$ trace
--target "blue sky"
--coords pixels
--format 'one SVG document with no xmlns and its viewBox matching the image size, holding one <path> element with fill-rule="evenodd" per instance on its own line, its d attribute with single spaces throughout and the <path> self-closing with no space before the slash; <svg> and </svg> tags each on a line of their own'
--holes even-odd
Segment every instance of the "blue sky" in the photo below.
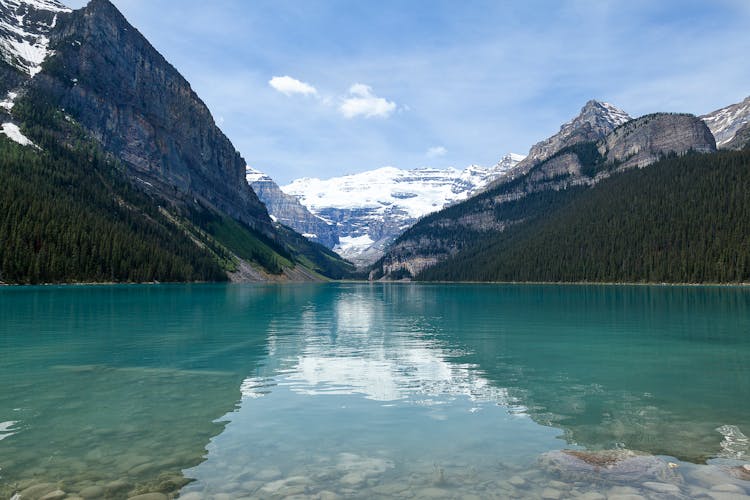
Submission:
<svg viewBox="0 0 750 500">
<path fill-rule="evenodd" d="M 634 116 L 659 111 L 705 113 L 750 96 L 750 0 L 503 1 L 341 0 L 113 0 L 117 7 L 185 77 L 208 105 L 218 123 L 250 165 L 264 171 L 282 184 L 299 177 L 329 177 L 391 165 L 399 168 L 492 165 L 508 152 L 526 153 L 532 144 L 554 133 L 592 97 L 613 103 Z M 67 3 L 76 9 L 87 2 L 71 0 Z"/>
</svg>

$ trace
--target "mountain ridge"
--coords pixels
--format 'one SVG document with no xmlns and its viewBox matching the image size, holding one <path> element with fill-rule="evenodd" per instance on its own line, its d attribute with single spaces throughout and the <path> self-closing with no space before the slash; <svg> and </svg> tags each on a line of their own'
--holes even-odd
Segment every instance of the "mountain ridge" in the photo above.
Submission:
<svg viewBox="0 0 750 500">
<path fill-rule="evenodd" d="M 554 193 L 573 188 L 589 188 L 619 172 L 648 165 L 669 154 L 681 155 L 692 151 L 711 152 L 716 150 L 715 140 L 705 123 L 693 115 L 658 113 L 627 121 L 621 114 L 619 126 L 612 122 L 592 127 L 590 120 L 582 119 L 591 109 L 601 116 L 597 101 L 589 101 L 578 116 L 561 127 L 561 133 L 537 144 L 544 144 L 545 148 L 531 147 L 546 158 L 535 163 L 533 157 L 522 162 L 507 176 L 495 182 L 479 195 L 421 220 L 397 239 L 371 271 L 371 279 L 396 278 L 415 276 L 466 249 L 492 234 L 502 232 L 513 226 L 525 223 L 531 217 L 540 217 L 559 209 L 561 197 L 555 197 Z M 579 123 L 582 130 L 571 130 L 570 125 Z M 596 141 L 582 139 L 599 137 Z"/>
</svg>

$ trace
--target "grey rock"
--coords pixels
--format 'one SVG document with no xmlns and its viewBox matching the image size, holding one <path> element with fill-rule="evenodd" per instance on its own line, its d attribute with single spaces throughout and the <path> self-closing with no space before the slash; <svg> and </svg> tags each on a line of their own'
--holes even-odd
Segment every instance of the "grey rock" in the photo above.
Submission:
<svg viewBox="0 0 750 500">
<path fill-rule="evenodd" d="M 736 133 L 731 140 L 725 143 L 721 146 L 724 149 L 735 150 L 739 150 L 746 149 L 750 148 L 750 123 L 745 123 Z"/>
<path fill-rule="evenodd" d="M 659 493 L 672 494 L 680 494 L 680 488 L 674 484 L 657 482 L 644 482 L 643 487 L 655 492 Z"/>
<path fill-rule="evenodd" d="M 560 490 L 552 488 L 545 488 L 540 495 L 543 500 L 559 500 L 562 496 L 563 493 Z"/>
<path fill-rule="evenodd" d="M 95 486 L 90 486 L 83 489 L 79 492 L 79 496 L 83 497 L 85 499 L 94 499 L 103 498 L 106 492 L 103 486 L 93 485 Z"/>
<path fill-rule="evenodd" d="M 657 457 L 628 450 L 616 450 L 594 451 L 562 450 L 547 452 L 540 457 L 539 462 L 541 467 L 567 481 L 606 481 L 631 483 L 649 481 L 663 482 L 677 478 L 668 463 Z"/>
<path fill-rule="evenodd" d="M 749 500 L 750 496 L 743 494 L 727 492 L 721 492 L 709 491 L 708 496 L 714 500 Z"/>
<path fill-rule="evenodd" d="M 628 114 L 612 105 L 592 100 L 585 104 L 579 115 L 569 122 L 563 125 L 558 133 L 532 146 L 527 157 L 516 167 L 519 172 L 525 172 L 532 167 L 546 160 L 565 148 L 584 142 L 595 142 L 601 140 L 618 126 L 632 119 Z"/>
<path fill-rule="evenodd" d="M 733 144 L 741 129 L 747 130 L 747 124 L 750 123 L 750 97 L 746 97 L 742 102 L 730 105 L 717 110 L 702 116 L 701 119 L 707 124 L 715 138 L 718 147 L 723 148 L 732 149 L 736 149 L 736 144 Z"/>
<path fill-rule="evenodd" d="M 599 152 L 611 163 L 618 162 L 620 170 L 633 167 L 644 167 L 657 161 L 663 156 L 671 153 L 682 155 L 692 150 L 701 153 L 708 153 L 716 151 L 716 144 L 713 136 L 705 123 L 693 115 L 659 113 L 644 116 L 626 123 L 613 131 L 599 144 Z"/>
<path fill-rule="evenodd" d="M 38 500 L 45 495 L 49 493 L 58 489 L 56 484 L 52 483 L 40 483 L 28 487 L 24 489 L 20 492 L 20 500 Z"/>
<path fill-rule="evenodd" d="M 336 226 L 313 214 L 305 207 L 299 201 L 296 197 L 284 193 L 276 183 L 268 175 L 248 167 L 246 171 L 246 179 L 260 199 L 265 205 L 269 213 L 276 218 L 278 222 L 287 226 L 304 235 L 309 235 L 308 238 L 332 249 L 339 243 L 339 239 Z"/>
<path fill-rule="evenodd" d="M 746 490 L 738 485 L 730 483 L 721 483 L 723 484 L 718 484 L 711 487 L 711 490 L 715 492 L 724 492 L 744 494 L 746 493 Z"/>
<path fill-rule="evenodd" d="M 63 491 L 58 489 L 46 494 L 39 499 L 42 500 L 60 500 L 66 498 L 67 494 L 67 493 Z"/>
<path fill-rule="evenodd" d="M 263 205 L 245 181 L 245 162 L 229 140 L 216 125 L 209 110 L 178 71 L 162 57 L 140 33 L 130 25 L 109 0 L 92 0 L 86 7 L 60 17 L 57 28 L 50 33 L 50 47 L 56 51 L 45 64 L 53 70 L 44 71 L 29 82 L 30 87 L 49 96 L 108 150 L 124 163 L 128 175 L 146 191 L 175 203 L 188 204 L 198 200 L 231 216 L 268 235 L 273 236 L 271 221 Z"/>
</svg>

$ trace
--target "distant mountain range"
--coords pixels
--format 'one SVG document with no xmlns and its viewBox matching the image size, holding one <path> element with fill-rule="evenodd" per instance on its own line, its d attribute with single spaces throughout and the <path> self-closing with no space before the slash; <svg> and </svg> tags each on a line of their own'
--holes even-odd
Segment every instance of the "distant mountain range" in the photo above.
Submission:
<svg viewBox="0 0 750 500">
<path fill-rule="evenodd" d="M 208 109 L 177 70 L 169 64 L 108 0 L 91 0 L 85 8 L 73 11 L 55 0 L 0 0 L 0 118 L 2 122 L 2 179 L 17 190 L 3 190 L 0 203 L 0 251 L 0 282 L 106 281 L 170 281 L 232 279 L 245 280 L 304 280 L 343 276 L 351 266 L 329 251 L 274 223 L 245 179 L 245 161 L 215 123 Z M 51 216 L 54 210 L 68 210 L 70 221 Z M 36 212 L 14 209 L 19 203 L 39 208 Z M 58 206 L 59 201 L 75 191 L 75 196 Z M 35 177 L 32 165 L 47 176 Z M 55 199 L 44 199 L 45 193 L 56 193 Z"/>
<path fill-rule="evenodd" d="M 298 231 L 309 234 L 311 238 L 333 249 L 342 256 L 360 265 L 370 264 L 377 260 L 392 241 L 421 217 L 468 198 L 508 172 L 524 158 L 520 155 L 507 154 L 494 166 L 489 168 L 473 165 L 461 170 L 453 168 L 420 168 L 408 170 L 388 167 L 330 179 L 303 178 L 281 187 L 269 183 L 270 177 L 256 171 L 248 173 L 248 181 L 274 217 Z M 300 211 L 300 205 L 307 209 L 307 213 Z"/>
</svg>

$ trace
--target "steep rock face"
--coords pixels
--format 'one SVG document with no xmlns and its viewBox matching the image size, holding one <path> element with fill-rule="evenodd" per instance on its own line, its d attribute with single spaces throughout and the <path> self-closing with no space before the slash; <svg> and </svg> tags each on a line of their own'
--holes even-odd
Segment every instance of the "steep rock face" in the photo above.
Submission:
<svg viewBox="0 0 750 500">
<path fill-rule="evenodd" d="M 507 174 L 524 156 L 510 154 L 503 157 L 495 166 L 488 168 L 472 165 L 463 170 L 453 169 L 422 168 L 408 170 L 386 167 L 357 174 L 323 180 L 314 178 L 299 179 L 281 188 L 286 193 L 294 196 L 312 213 L 330 223 L 334 227 L 339 243 L 333 249 L 347 259 L 359 265 L 368 265 L 382 256 L 384 250 L 392 241 L 421 217 L 464 199 L 481 190 L 490 182 Z M 275 217 L 281 216 L 269 209 Z"/>
<path fill-rule="evenodd" d="M 117 10 L 108 0 L 92 0 L 89 5 L 58 20 L 58 26 L 50 34 L 50 48 L 56 52 L 45 62 L 44 71 L 33 79 L 31 87 L 53 100 L 127 165 L 129 174 L 137 180 L 143 188 L 171 201 L 198 199 L 272 237 L 273 229 L 265 208 L 245 181 L 245 162 L 228 139 L 215 124 L 209 110 L 193 91 L 188 83 Z"/>
<path fill-rule="evenodd" d="M 606 157 L 608 162 L 621 162 L 620 168 L 642 167 L 657 161 L 661 156 L 671 153 L 682 155 L 691 150 L 696 152 L 705 153 L 716 151 L 716 144 L 713 136 L 704 122 L 692 115 L 659 113 L 644 116 L 620 126 L 611 133 L 599 145 L 599 153 Z"/>
<path fill-rule="evenodd" d="M 284 193 L 276 183 L 267 175 L 255 169 L 248 167 L 246 171 L 246 179 L 260 199 L 265 204 L 268 211 L 279 222 L 293 229 L 309 239 L 332 249 L 339 243 L 336 227 L 321 218 L 314 215 L 302 205 L 296 197 Z"/>
<path fill-rule="evenodd" d="M 727 149 L 736 150 L 746 149 L 746 148 L 750 147 L 750 122 L 745 124 L 739 129 L 737 131 L 732 139 L 724 144 L 723 148 Z"/>
<path fill-rule="evenodd" d="M 565 148 L 581 143 L 599 141 L 617 127 L 633 119 L 627 113 L 611 104 L 590 99 L 584 106 L 578 116 L 562 125 L 558 133 L 532 146 L 527 157 L 519 163 L 514 172 L 514 176 L 523 175 L 533 167 L 553 156 Z"/>
<path fill-rule="evenodd" d="M 371 278 L 398 277 L 408 274 L 413 275 L 459 252 L 489 232 L 498 232 L 554 210 L 560 198 L 543 194 L 557 192 L 580 186 L 593 186 L 602 180 L 625 170 L 648 165 L 669 154 L 682 155 L 689 151 L 704 153 L 716 151 L 714 139 L 709 129 L 701 120 L 691 115 L 661 113 L 642 117 L 611 128 L 610 133 L 597 141 L 579 141 L 584 135 L 568 135 L 578 137 L 574 142 L 552 153 L 544 160 L 532 165 L 519 165 L 508 175 L 477 196 L 421 220 L 397 239 L 371 273 Z M 542 141 L 549 144 L 555 141 Z"/>
<path fill-rule="evenodd" d="M 700 117 L 708 126 L 715 138 L 717 147 L 722 148 L 729 148 L 729 144 L 740 129 L 750 122 L 750 97 L 746 97 L 742 102 L 730 105 Z"/>
</svg>

